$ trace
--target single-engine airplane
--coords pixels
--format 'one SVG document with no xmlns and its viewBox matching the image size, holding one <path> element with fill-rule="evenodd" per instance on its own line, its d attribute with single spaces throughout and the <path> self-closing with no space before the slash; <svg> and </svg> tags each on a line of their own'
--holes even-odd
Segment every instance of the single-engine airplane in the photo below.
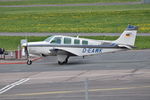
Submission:
<svg viewBox="0 0 150 100">
<path fill-rule="evenodd" d="M 49 37 L 43 41 L 37 42 L 29 42 L 25 43 L 22 45 L 25 49 L 26 54 L 28 59 L 27 62 L 28 65 L 32 64 L 32 62 L 30 59 L 30 54 L 34 55 L 45 56 L 43 57 L 50 56 L 57 56 L 58 62 L 59 65 L 66 64 L 68 61 L 69 57 L 74 56 L 85 56 L 101 54 L 101 53 L 114 52 L 126 50 L 129 50 L 133 48 L 135 43 L 136 35 L 138 28 L 137 26 L 129 25 L 128 26 L 118 39 L 113 41 L 103 40 L 97 40 L 87 39 L 83 38 L 66 36 L 58 35 Z"/>
</svg>

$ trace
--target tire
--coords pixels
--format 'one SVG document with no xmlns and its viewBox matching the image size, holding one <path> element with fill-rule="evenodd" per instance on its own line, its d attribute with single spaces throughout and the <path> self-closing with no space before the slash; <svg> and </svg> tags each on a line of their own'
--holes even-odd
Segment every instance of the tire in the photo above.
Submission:
<svg viewBox="0 0 150 100">
<path fill-rule="evenodd" d="M 66 59 L 63 63 L 67 64 L 68 63 L 68 59 Z"/>
<path fill-rule="evenodd" d="M 58 61 L 59 66 L 60 65 L 63 65 L 65 63 L 63 62 Z"/>
<path fill-rule="evenodd" d="M 29 59 L 27 62 L 27 65 L 31 65 L 32 63 L 31 59 L 30 61 Z"/>
</svg>

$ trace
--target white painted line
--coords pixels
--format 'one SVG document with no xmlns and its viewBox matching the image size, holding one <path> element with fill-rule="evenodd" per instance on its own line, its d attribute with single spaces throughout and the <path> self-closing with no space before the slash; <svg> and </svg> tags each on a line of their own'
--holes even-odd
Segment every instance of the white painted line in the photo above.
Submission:
<svg viewBox="0 0 150 100">
<path fill-rule="evenodd" d="M 12 85 L 19 85 L 31 79 L 29 78 L 24 78 L 26 79 L 22 79 L 16 82 L 11 84 Z"/>
<path fill-rule="evenodd" d="M 2 91 L 0 91 L 0 95 L 1 94 L 9 90 L 15 86 L 11 85 L 13 86 L 10 85 L 10 86 Z"/>
<path fill-rule="evenodd" d="M 1 89 L 0 88 L 0 92 L 8 88 L 9 87 L 11 86 L 9 85 L 6 86 Z"/>
<path fill-rule="evenodd" d="M 1 94 L 7 91 L 16 86 L 28 81 L 29 80 L 31 79 L 29 78 L 26 78 L 22 79 L 13 83 L 6 86 L 1 89 L 0 90 L 0 94 Z"/>
</svg>

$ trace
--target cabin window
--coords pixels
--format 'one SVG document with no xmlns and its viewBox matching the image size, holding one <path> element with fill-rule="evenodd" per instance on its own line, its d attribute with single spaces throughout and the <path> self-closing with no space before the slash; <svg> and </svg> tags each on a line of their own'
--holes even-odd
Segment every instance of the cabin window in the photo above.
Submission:
<svg viewBox="0 0 150 100">
<path fill-rule="evenodd" d="M 64 44 L 71 44 L 71 38 L 64 38 Z"/>
<path fill-rule="evenodd" d="M 76 39 L 74 39 L 74 44 L 80 44 L 80 40 Z"/>
<path fill-rule="evenodd" d="M 61 44 L 61 37 L 56 37 L 49 43 L 60 44 Z"/>
<path fill-rule="evenodd" d="M 84 40 L 82 41 L 82 45 L 88 45 L 88 41 Z"/>
</svg>

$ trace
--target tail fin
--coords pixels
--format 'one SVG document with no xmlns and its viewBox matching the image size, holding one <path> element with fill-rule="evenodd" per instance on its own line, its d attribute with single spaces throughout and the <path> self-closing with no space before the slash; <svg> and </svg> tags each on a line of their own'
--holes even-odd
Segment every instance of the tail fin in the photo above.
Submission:
<svg viewBox="0 0 150 100">
<path fill-rule="evenodd" d="M 114 43 L 127 45 L 134 46 L 136 37 L 136 35 L 138 28 L 137 26 L 128 25 L 128 26 L 118 39 L 115 41 L 116 42 Z"/>
</svg>

